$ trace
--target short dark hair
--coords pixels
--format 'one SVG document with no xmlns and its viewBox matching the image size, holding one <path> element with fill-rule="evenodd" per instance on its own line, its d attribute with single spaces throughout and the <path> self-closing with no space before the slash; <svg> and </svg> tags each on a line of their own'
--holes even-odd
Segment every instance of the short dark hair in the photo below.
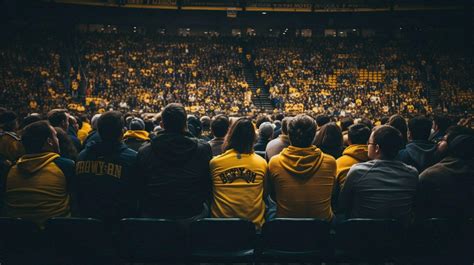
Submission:
<svg viewBox="0 0 474 265">
<path fill-rule="evenodd" d="M 288 133 L 291 145 L 297 147 L 308 147 L 312 145 L 316 131 L 317 127 L 316 123 L 313 118 L 305 114 L 299 114 L 291 119 L 288 124 Z"/>
<path fill-rule="evenodd" d="M 52 127 L 60 127 L 62 122 L 66 121 L 68 120 L 68 116 L 65 110 L 61 109 L 54 109 L 56 110 L 52 110 L 47 114 L 47 118 Z"/>
<path fill-rule="evenodd" d="M 369 119 L 365 117 L 364 117 L 358 122 L 365 125 L 371 130 L 372 130 L 374 126 L 372 120 Z"/>
<path fill-rule="evenodd" d="M 164 130 L 169 132 L 176 133 L 181 133 L 185 130 L 187 121 L 187 116 L 186 111 L 182 104 L 176 103 L 169 103 L 163 110 L 161 114 L 162 122 L 163 122 Z"/>
<path fill-rule="evenodd" d="M 398 114 L 394 114 L 389 118 L 388 125 L 389 125 L 397 129 L 402 135 L 402 137 L 405 143 L 407 142 L 407 130 L 408 130 L 406 121 L 402 116 Z"/>
<path fill-rule="evenodd" d="M 27 154 L 32 154 L 39 153 L 43 152 L 43 148 L 48 138 L 52 137 L 53 133 L 52 130 L 53 130 L 49 122 L 44 120 L 40 120 L 42 121 L 37 121 L 30 124 L 25 127 L 22 132 L 21 142 Z"/>
<path fill-rule="evenodd" d="M 288 135 L 288 127 L 290 120 L 291 122 L 292 117 L 287 117 L 283 118 L 281 126 L 281 131 L 283 135 Z"/>
<path fill-rule="evenodd" d="M 18 117 L 16 113 L 12 111 L 6 110 L 5 111 L 0 113 L 0 127 L 4 129 L 2 130 L 8 131 L 12 131 L 16 129 L 15 127 L 17 126 L 17 119 Z"/>
<path fill-rule="evenodd" d="M 251 120 L 247 118 L 240 118 L 234 122 L 233 122 L 225 138 L 223 146 L 223 150 L 227 150 L 232 149 L 236 150 L 238 153 L 246 154 L 250 154 L 254 152 L 253 146 L 255 142 L 256 137 L 255 128 Z"/>
<path fill-rule="evenodd" d="M 466 127 L 458 125 L 452 125 L 454 126 L 450 126 L 446 131 L 446 140 L 448 144 L 453 141 L 454 138 L 461 135 L 474 135 L 474 130 L 468 127 Z"/>
<path fill-rule="evenodd" d="M 261 115 L 259 115 L 256 120 L 256 125 L 255 123 L 256 128 L 259 128 L 262 123 L 267 122 L 272 122 L 271 119 L 271 117 L 265 114 Z"/>
<path fill-rule="evenodd" d="M 378 145 L 381 151 L 383 157 L 387 159 L 395 159 L 399 152 L 403 147 L 403 139 L 400 131 L 393 127 L 389 125 L 382 125 L 375 128 L 373 134 L 374 144 Z"/>
<path fill-rule="evenodd" d="M 325 124 L 319 131 L 314 141 L 314 144 L 318 147 L 322 149 L 331 148 L 338 148 L 342 149 L 343 143 L 343 139 L 342 132 L 339 126 L 333 122 L 332 122 Z"/>
<path fill-rule="evenodd" d="M 329 116 L 328 116 L 324 114 L 319 114 L 321 115 L 317 115 L 315 119 L 316 121 L 317 126 L 320 127 L 321 127 L 326 124 L 330 122 L 330 120 Z"/>
<path fill-rule="evenodd" d="M 121 113 L 117 111 L 110 111 L 101 115 L 99 119 L 97 124 L 98 128 L 98 132 L 103 142 L 112 142 L 116 141 L 120 139 L 123 133 L 124 126 L 124 122 L 123 117 Z"/>
<path fill-rule="evenodd" d="M 350 126 L 348 129 L 348 138 L 352 145 L 353 144 L 367 144 L 368 141 L 371 133 L 371 130 L 364 124 L 357 124 Z"/>
<path fill-rule="evenodd" d="M 438 127 L 440 132 L 444 133 L 448 129 L 451 124 L 451 121 L 447 116 L 443 115 L 438 115 L 440 114 L 433 116 L 433 121 Z"/>
<path fill-rule="evenodd" d="M 432 121 L 429 119 L 423 116 L 417 116 L 417 117 L 410 119 L 408 123 L 408 127 L 411 137 L 412 140 L 428 140 L 429 136 L 430 136 L 432 125 Z"/>
<path fill-rule="evenodd" d="M 30 115 L 24 118 L 22 122 L 21 128 L 23 128 L 30 124 L 35 123 L 33 122 L 41 121 L 42 119 L 42 117 L 38 114 L 33 114 L 35 115 Z"/>
<path fill-rule="evenodd" d="M 350 117 L 346 117 L 341 120 L 341 129 L 343 132 L 348 130 L 349 127 L 354 124 L 354 120 Z"/>
<path fill-rule="evenodd" d="M 216 115 L 212 120 L 210 125 L 212 134 L 216 137 L 224 137 L 226 134 L 228 130 L 230 123 L 228 117 L 224 115 Z"/>
</svg>

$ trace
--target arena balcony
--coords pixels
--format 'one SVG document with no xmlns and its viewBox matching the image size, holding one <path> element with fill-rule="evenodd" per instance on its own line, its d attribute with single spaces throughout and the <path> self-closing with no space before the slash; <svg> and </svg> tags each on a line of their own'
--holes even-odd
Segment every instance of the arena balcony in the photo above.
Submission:
<svg viewBox="0 0 474 265">
<path fill-rule="evenodd" d="M 431 1 L 428 7 L 423 0 L 409 1 L 405 0 L 344 0 L 270 0 L 205 0 L 201 1 L 187 0 L 56 0 L 54 3 L 97 6 L 152 9 L 185 10 L 218 11 L 243 11 L 266 12 L 376 12 L 399 11 L 449 10 L 458 9 L 463 7 L 465 0 L 437 0 Z M 49 0 L 45 0 L 42 2 L 52 2 Z"/>
</svg>

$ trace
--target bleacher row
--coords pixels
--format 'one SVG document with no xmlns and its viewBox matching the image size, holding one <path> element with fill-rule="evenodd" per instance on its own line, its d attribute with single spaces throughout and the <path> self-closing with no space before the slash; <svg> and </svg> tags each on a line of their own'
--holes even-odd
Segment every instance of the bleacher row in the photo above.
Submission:
<svg viewBox="0 0 474 265">
<path fill-rule="evenodd" d="M 407 228 L 395 220 L 385 219 L 350 219 L 342 222 L 333 227 L 327 222 L 315 219 L 303 219 L 279 218 L 265 223 L 261 231 L 256 231 L 254 224 L 249 221 L 235 218 L 217 219 L 202 219 L 188 224 L 167 219 L 131 218 L 121 220 L 119 224 L 107 225 L 100 220 L 88 218 L 53 218 L 47 221 L 44 230 L 32 223 L 18 218 L 0 218 L 0 263 L 5 264 L 112 264 L 135 263 L 175 262 L 184 263 L 263 263 L 272 262 L 283 263 L 292 262 L 318 263 L 393 262 L 407 264 L 473 264 L 474 254 L 472 250 L 474 238 L 474 218 L 467 221 L 456 221 L 438 218 L 430 219 L 411 227 Z"/>
</svg>

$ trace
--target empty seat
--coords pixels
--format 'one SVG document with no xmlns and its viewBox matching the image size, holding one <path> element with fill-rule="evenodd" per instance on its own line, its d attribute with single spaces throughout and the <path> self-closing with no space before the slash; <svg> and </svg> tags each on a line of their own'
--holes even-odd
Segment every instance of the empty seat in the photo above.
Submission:
<svg viewBox="0 0 474 265">
<path fill-rule="evenodd" d="M 403 255 L 403 245 L 405 241 L 405 235 L 403 226 L 397 221 L 389 219 L 350 219 L 339 224 L 336 228 L 336 258 L 341 261 L 353 262 L 392 261 L 399 260 Z"/>
<path fill-rule="evenodd" d="M 139 218 L 128 218 L 122 220 L 120 226 L 120 254 L 127 262 L 149 262 L 172 261 L 185 260 L 189 250 L 186 235 L 184 229 L 175 221 L 163 219 Z"/>
<path fill-rule="evenodd" d="M 288 261 L 289 262 L 320 262 L 326 260 L 331 256 L 330 229 L 330 224 L 325 221 L 308 218 L 302 218 L 298 219 L 292 218 L 278 218 L 264 224 L 262 231 L 262 236 L 259 248 L 259 260 L 263 261 L 272 262 Z"/>
<path fill-rule="evenodd" d="M 107 232 L 105 224 L 99 220 L 91 218 L 52 218 L 47 221 L 46 226 L 46 233 L 49 239 L 52 240 L 56 255 L 60 263 L 71 263 L 76 264 L 80 263 L 95 264 L 119 264 L 117 247 L 115 242 L 112 238 L 111 233 Z"/>
<path fill-rule="evenodd" d="M 256 241 L 256 231 L 255 226 L 251 221 L 234 218 L 206 218 L 192 223 L 190 235 L 191 245 L 191 253 L 193 261 L 206 262 L 249 262 L 253 261 Z"/>
</svg>

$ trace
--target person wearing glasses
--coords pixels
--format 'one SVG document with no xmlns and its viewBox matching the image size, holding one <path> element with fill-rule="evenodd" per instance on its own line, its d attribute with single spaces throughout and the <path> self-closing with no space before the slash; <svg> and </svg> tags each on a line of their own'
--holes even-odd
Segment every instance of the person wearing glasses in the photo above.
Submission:
<svg viewBox="0 0 474 265">
<path fill-rule="evenodd" d="M 368 156 L 371 161 L 360 163 L 355 165 L 349 170 L 344 187 L 342 189 L 338 200 L 339 212 L 347 218 L 386 218 L 399 220 L 405 224 L 410 224 L 413 220 L 413 209 L 417 187 L 418 179 L 418 172 L 414 167 L 407 165 L 400 161 L 396 160 L 397 154 L 403 146 L 403 139 L 401 133 L 393 127 L 388 125 L 384 125 L 375 128 L 371 134 L 368 143 Z"/>
</svg>

